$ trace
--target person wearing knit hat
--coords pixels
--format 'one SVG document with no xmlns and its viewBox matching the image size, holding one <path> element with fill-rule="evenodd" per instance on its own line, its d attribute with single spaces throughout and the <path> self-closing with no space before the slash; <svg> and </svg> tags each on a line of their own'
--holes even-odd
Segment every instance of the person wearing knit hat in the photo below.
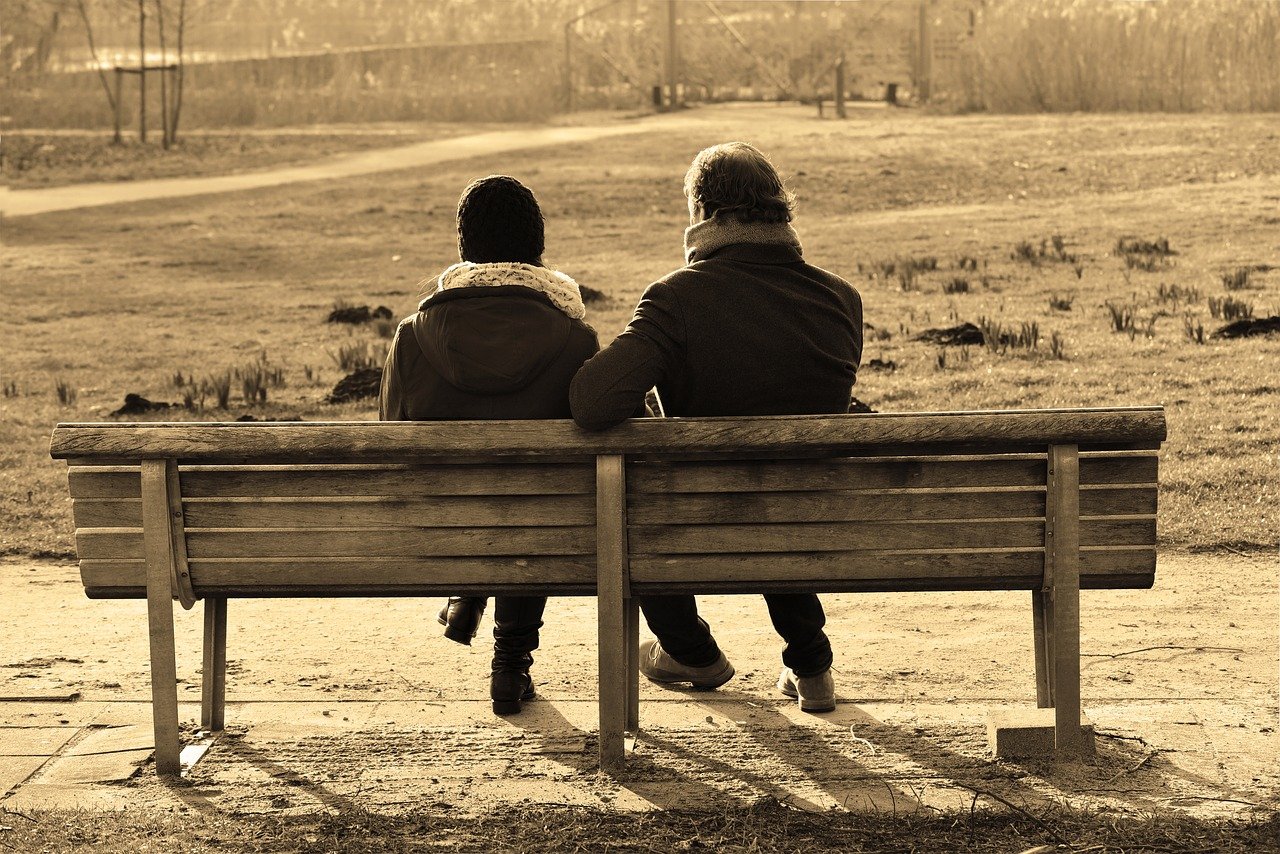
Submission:
<svg viewBox="0 0 1280 854">
<path fill-rule="evenodd" d="M 462 193 L 457 210 L 458 262 L 428 281 L 416 313 L 399 323 L 383 369 L 379 418 L 386 420 L 560 419 L 571 417 L 567 391 L 577 369 L 600 348 L 595 331 L 584 322 L 585 309 L 578 284 L 570 276 L 544 266 L 544 219 L 535 195 L 515 178 L 495 174 L 472 182 Z M 546 597 L 497 596 L 494 605 L 494 651 L 491 674 L 491 697 L 495 714 L 513 714 L 536 695 L 530 670 L 538 644 Z M 487 600 L 476 597 L 452 597 L 439 616 L 447 638 L 469 645 L 481 620 Z"/>
<path fill-rule="evenodd" d="M 794 200 L 771 162 L 750 144 L 734 142 L 703 149 L 695 158 L 684 180 L 691 224 L 684 233 L 685 265 L 646 289 L 625 332 L 580 369 L 571 388 L 572 416 L 584 429 L 603 430 L 625 419 L 654 386 L 668 416 L 821 415 L 848 411 L 862 349 L 862 303 L 857 291 L 841 278 L 806 262 L 792 220 Z M 640 606 L 657 640 L 641 645 L 639 668 L 650 680 L 711 689 L 726 683 L 735 672 L 698 612 L 694 596 L 640 597 Z M 818 597 L 812 594 L 765 595 L 773 625 L 785 642 L 778 688 L 809 712 L 835 709 L 831 645 L 823 630 L 826 617 Z"/>
</svg>

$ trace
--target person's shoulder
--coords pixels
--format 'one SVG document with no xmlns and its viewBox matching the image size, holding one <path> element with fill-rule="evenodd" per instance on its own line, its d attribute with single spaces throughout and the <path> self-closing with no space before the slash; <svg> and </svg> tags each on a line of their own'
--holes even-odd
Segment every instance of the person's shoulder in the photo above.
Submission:
<svg viewBox="0 0 1280 854">
<path fill-rule="evenodd" d="M 821 282 L 836 292 L 851 299 L 860 299 L 859 293 L 855 287 L 842 277 L 828 270 L 806 263 L 807 271 L 811 277 Z"/>
</svg>

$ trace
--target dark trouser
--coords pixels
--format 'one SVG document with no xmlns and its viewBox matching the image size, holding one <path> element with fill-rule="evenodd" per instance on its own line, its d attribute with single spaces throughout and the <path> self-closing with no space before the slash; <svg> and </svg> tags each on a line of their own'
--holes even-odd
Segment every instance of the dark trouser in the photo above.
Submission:
<svg viewBox="0 0 1280 854">
<path fill-rule="evenodd" d="M 493 670 L 527 670 L 533 663 L 532 651 L 539 647 L 539 631 L 543 624 L 542 619 L 547 597 L 496 596 L 494 604 L 494 654 L 492 664 Z"/>
<path fill-rule="evenodd" d="M 813 594 L 764 594 L 775 630 L 786 642 L 782 655 L 783 664 L 802 677 L 819 675 L 831 667 L 833 658 L 830 642 L 823 631 L 825 616 L 820 600 Z M 639 602 L 647 623 L 660 642 L 664 651 L 678 662 L 687 666 L 699 667 L 713 664 L 721 654 L 706 622 L 698 617 L 695 597 L 690 595 L 640 597 Z"/>
</svg>

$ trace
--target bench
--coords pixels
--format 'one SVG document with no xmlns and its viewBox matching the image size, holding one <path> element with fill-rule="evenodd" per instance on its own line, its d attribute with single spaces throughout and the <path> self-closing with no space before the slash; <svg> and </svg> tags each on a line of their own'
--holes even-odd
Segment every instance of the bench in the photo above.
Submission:
<svg viewBox="0 0 1280 854">
<path fill-rule="evenodd" d="M 1148 587 L 1154 583 L 1158 448 L 1166 433 L 1162 408 L 1134 408 L 691 419 L 638 419 L 602 433 L 586 433 L 567 421 L 59 424 L 52 434 L 51 455 L 67 461 L 82 579 L 89 598 L 147 598 L 157 772 L 180 774 L 173 599 L 188 607 L 205 600 L 201 725 L 209 733 L 222 730 L 225 707 L 227 600 L 240 597 L 440 596 L 452 594 L 597 595 L 599 612 L 599 759 L 607 771 L 624 765 L 624 732 L 638 732 L 638 594 L 697 593 L 1031 590 L 1037 703 L 1054 709 L 1056 749 L 1065 756 L 1082 750 L 1079 660 L 1079 589 Z"/>
</svg>

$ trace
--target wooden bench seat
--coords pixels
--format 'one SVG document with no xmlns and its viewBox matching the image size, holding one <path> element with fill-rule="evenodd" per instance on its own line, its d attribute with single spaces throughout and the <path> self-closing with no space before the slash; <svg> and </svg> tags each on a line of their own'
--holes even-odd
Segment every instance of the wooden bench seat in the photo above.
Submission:
<svg viewBox="0 0 1280 854">
<path fill-rule="evenodd" d="M 227 599 L 241 597 L 413 596 L 498 593 L 599 596 L 600 760 L 607 769 L 623 763 L 623 732 L 638 730 L 638 594 L 693 593 L 1032 590 L 1038 705 L 1056 707 L 1058 748 L 1070 753 L 1079 740 L 1079 588 L 1148 588 L 1154 580 L 1158 448 L 1166 433 L 1162 409 L 1149 408 L 696 419 L 641 419 L 595 435 L 566 422 L 58 424 L 52 439 L 52 456 L 67 460 L 83 583 L 89 598 L 148 598 L 157 768 L 164 775 L 179 772 L 172 603 L 205 600 L 203 728 L 220 731 L 224 718 Z"/>
</svg>

